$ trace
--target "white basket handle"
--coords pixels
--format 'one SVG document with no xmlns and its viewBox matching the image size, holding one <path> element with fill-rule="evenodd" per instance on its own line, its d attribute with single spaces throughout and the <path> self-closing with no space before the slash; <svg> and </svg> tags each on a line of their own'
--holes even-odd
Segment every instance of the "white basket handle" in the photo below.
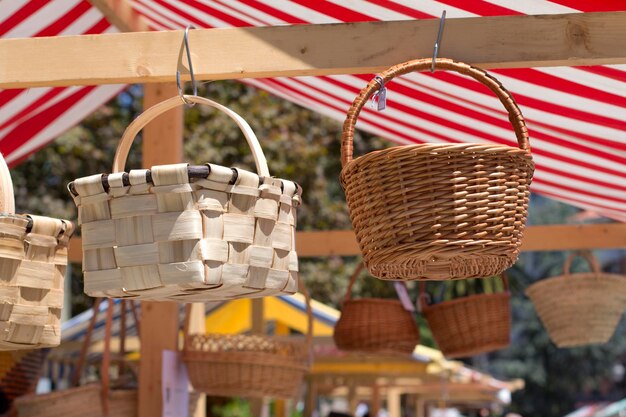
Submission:
<svg viewBox="0 0 626 417">
<path fill-rule="evenodd" d="M 167 111 L 186 104 L 179 95 L 161 102 L 151 107 L 138 116 L 126 129 L 118 145 L 114 159 L 112 172 L 123 172 L 130 148 L 137 134 L 151 121 L 158 116 Z M 256 166 L 258 175 L 270 177 L 266 159 L 256 136 L 247 122 L 235 112 L 224 106 L 208 99 L 202 97 L 191 95 L 185 95 L 184 98 L 188 103 L 194 103 L 208 106 L 220 110 L 236 122 L 245 137 L 248 144 L 251 149 Z"/>
<path fill-rule="evenodd" d="M 0 212 L 4 213 L 13 214 L 15 213 L 15 208 L 14 193 L 13 186 L 9 169 L 4 158 L 2 154 L 0 154 Z"/>
</svg>

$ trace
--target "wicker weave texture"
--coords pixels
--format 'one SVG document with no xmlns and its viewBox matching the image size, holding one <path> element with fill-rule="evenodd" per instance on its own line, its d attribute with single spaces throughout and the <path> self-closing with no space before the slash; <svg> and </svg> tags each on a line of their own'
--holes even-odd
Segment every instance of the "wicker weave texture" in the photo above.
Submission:
<svg viewBox="0 0 626 417">
<path fill-rule="evenodd" d="M 64 277 L 67 264 L 67 247 L 74 228 L 71 222 L 46 217 L 30 215 L 16 215 L 11 177 L 4 158 L 0 155 L 0 342 L 0 350 L 28 349 L 57 346 L 60 342 L 60 318 L 63 300 Z"/>
<path fill-rule="evenodd" d="M 310 369 L 312 357 L 312 333 L 313 319 L 310 298 L 305 286 L 300 281 L 299 285 L 306 297 L 308 326 L 305 338 L 269 336 L 256 334 L 248 335 L 189 334 L 189 305 L 185 322 L 185 340 L 182 357 L 187 366 L 189 378 L 194 390 L 214 396 L 233 397 L 254 397 L 295 398 L 298 394 L 304 377 Z"/>
<path fill-rule="evenodd" d="M 309 351 L 305 341 L 281 340 L 274 337 L 257 335 L 193 335 L 188 339 L 189 347 L 182 356 L 186 362 L 190 381 L 195 390 L 214 396 L 235 397 L 259 397 L 294 398 L 298 394 L 301 382 L 309 368 Z"/>
<path fill-rule="evenodd" d="M 449 358 L 467 357 L 503 348 L 509 345 L 510 341 L 511 313 L 510 308 L 510 295 L 508 291 L 498 293 L 473 295 L 431 305 L 427 304 L 422 285 L 421 288 L 421 308 L 437 344 L 442 353 Z"/>
<path fill-rule="evenodd" d="M 187 164 L 155 166 L 149 170 L 133 170 L 129 173 L 117 172 L 107 176 L 108 188 L 104 187 L 101 174 L 79 179 L 73 183 L 83 238 L 83 264 L 86 294 L 99 297 L 134 297 L 153 300 L 200 301 L 294 293 L 297 289 L 298 263 L 295 245 L 296 208 L 300 203 L 301 190 L 294 182 L 269 177 L 263 155 L 254 154 L 261 175 L 244 170 L 208 164 L 210 174 L 205 178 L 189 178 Z M 115 165 L 117 170 L 126 158 L 121 150 L 129 148 L 137 129 L 154 117 L 153 106 L 129 126 L 118 148 Z M 246 138 L 256 143 L 252 148 L 262 152 L 248 125 L 238 115 L 236 119 L 242 128 L 247 126 Z M 160 112 L 182 103 L 178 97 L 161 103 Z M 189 100 L 229 111 L 216 103 L 189 95 Z"/>
<path fill-rule="evenodd" d="M 87 415 L 91 417 L 105 417 L 101 404 L 101 387 L 98 383 L 59 391 L 54 391 L 43 395 L 31 394 L 18 398 L 15 402 L 19 417 L 83 417 Z M 122 417 L 137 417 L 137 390 L 115 390 L 109 392 L 109 416 Z"/>
<path fill-rule="evenodd" d="M 569 347 L 593 344 L 607 343 L 613 334 L 626 307 L 626 276 L 602 273 L 594 259 L 590 259 L 594 272 L 569 274 L 570 257 L 566 266 L 564 275 L 550 278 L 535 283 L 528 288 L 526 292 L 536 307 L 539 317 L 546 328 L 552 341 L 559 347 Z"/>
<path fill-rule="evenodd" d="M 29 351 L 22 350 L 11 352 L 0 352 L 0 390 L 4 395 L 7 400 L 12 401 L 18 397 L 29 393 L 34 392 L 43 367 L 44 361 L 48 352 L 44 349 L 36 349 Z"/>
<path fill-rule="evenodd" d="M 427 279 L 439 280 L 483 277 L 500 274 L 517 260 L 526 219 L 530 192 L 529 188 L 534 170 L 524 119 L 513 98 L 498 81 L 482 70 L 446 59 L 437 59 L 437 67 L 470 76 L 484 84 L 494 92 L 506 109 L 520 148 L 497 144 L 425 144 L 400 146 L 378 151 L 353 159 L 353 142 L 356 122 L 362 107 L 380 86 L 379 80 L 372 80 L 353 102 L 344 124 L 342 140 L 342 165 L 341 180 L 359 245 L 369 271 L 378 278 L 406 280 Z M 381 73 L 380 77 L 385 83 L 402 74 L 430 69 L 431 58 L 402 63 Z"/>
<path fill-rule="evenodd" d="M 342 304 L 341 315 L 334 328 L 333 338 L 337 347 L 342 350 L 368 352 L 400 354 L 411 354 L 420 340 L 419 329 L 412 313 L 406 310 L 399 300 L 372 298 L 351 299 L 352 287 L 362 268 L 362 263 L 355 271 L 351 278 L 345 298 Z"/>
</svg>

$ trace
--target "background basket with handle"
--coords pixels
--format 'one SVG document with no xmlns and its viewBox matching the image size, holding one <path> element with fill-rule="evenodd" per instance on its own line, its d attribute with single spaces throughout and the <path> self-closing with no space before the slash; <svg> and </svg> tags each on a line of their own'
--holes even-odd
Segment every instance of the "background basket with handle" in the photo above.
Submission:
<svg viewBox="0 0 626 417">
<path fill-rule="evenodd" d="M 481 69 L 447 59 L 437 59 L 436 67 L 470 76 L 488 87 L 500 100 L 506 109 L 520 148 L 496 144 L 420 144 L 394 147 L 369 153 L 353 160 L 353 142 L 356 122 L 361 110 L 370 97 L 385 83 L 398 76 L 415 71 L 425 71 L 431 68 L 432 58 L 401 63 L 383 72 L 362 90 L 349 109 L 343 128 L 341 155 L 342 166 L 341 181 L 344 188 L 351 219 L 368 270 L 377 278 L 407 280 L 476 278 L 500 274 L 516 261 L 526 220 L 530 192 L 529 188 L 534 170 L 524 119 L 512 96 L 498 81 Z"/>
<path fill-rule="evenodd" d="M 106 312 L 105 333 L 103 354 L 100 370 L 100 383 L 91 384 L 48 393 L 43 395 L 31 394 L 17 398 L 15 402 L 19 417 L 82 417 L 86 415 L 97 417 L 137 417 L 137 389 L 110 389 L 109 372 L 111 360 L 110 349 L 112 333 L 113 313 L 114 304 L 109 300 Z M 94 313 L 89 324 L 76 369 L 73 380 L 74 386 L 78 383 L 85 361 L 99 310 L 100 300 L 96 298 L 93 309 Z M 123 349 L 124 343 L 125 330 L 122 326 L 120 336 L 120 359 L 123 360 L 124 353 Z"/>
<path fill-rule="evenodd" d="M 0 228 L 0 328 L 0 350 L 28 349 L 57 346 L 60 342 L 60 318 L 63 301 L 64 278 L 67 262 L 67 247 L 74 228 L 71 222 L 52 218 L 32 215 L 16 215 L 11 177 L 4 158 L 0 154 L 0 195 L 1 199 Z"/>
<path fill-rule="evenodd" d="M 420 340 L 419 330 L 415 318 L 411 312 L 406 310 L 400 301 L 392 299 L 372 298 L 351 299 L 352 289 L 356 279 L 364 267 L 364 263 L 359 263 L 351 278 L 342 305 L 341 315 L 335 326 L 333 336 L 335 343 L 339 349 L 349 351 L 359 351 L 385 353 L 411 354 Z"/>
<path fill-rule="evenodd" d="M 420 282 L 419 286 L 421 311 L 427 321 L 433 336 L 439 348 L 444 355 L 449 358 L 467 357 L 503 348 L 509 345 L 510 341 L 511 314 L 510 307 L 510 295 L 507 278 L 502 274 L 503 292 L 483 293 L 461 297 L 435 304 L 429 304 L 429 298 L 426 292 L 426 282 Z"/>
<path fill-rule="evenodd" d="M 567 259 L 563 268 L 563 275 L 542 280 L 533 284 L 527 288 L 526 292 L 534 304 L 541 320 L 547 330 L 552 341 L 559 347 L 567 347 L 607 342 L 611 338 L 626 307 L 626 276 L 614 274 L 603 273 L 597 261 L 589 251 L 573 252 Z M 580 273 L 570 274 L 571 263 L 576 256 L 582 256 L 590 264 L 592 271 L 588 273 Z"/>
<path fill-rule="evenodd" d="M 171 98 L 148 109 L 130 124 L 119 143 L 114 162 L 113 174 L 91 176 L 75 180 L 69 187 L 79 211 L 79 221 L 82 225 L 83 263 L 86 293 L 93 296 L 114 297 L 133 297 L 156 300 L 197 301 L 262 296 L 296 292 L 298 264 L 295 248 L 296 207 L 300 204 L 300 187 L 293 182 L 270 177 L 266 161 L 258 140 L 245 120 L 228 108 L 202 97 L 185 96 L 187 101 L 216 108 L 234 120 L 242 131 L 252 151 L 258 174 L 241 169 L 209 164 L 198 166 L 183 164 L 156 166 L 149 170 L 123 171 L 130 147 L 137 133 L 154 118 L 170 109 L 184 104 L 180 97 Z"/>
<path fill-rule="evenodd" d="M 293 398 L 297 396 L 304 377 L 311 365 L 312 351 L 313 320 L 310 296 L 304 284 L 300 282 L 300 289 L 305 296 L 308 322 L 308 328 L 304 339 L 284 336 L 249 335 L 195 334 L 189 334 L 189 304 L 187 308 L 184 337 L 183 359 L 187 366 L 189 378 L 194 390 L 213 396 L 230 397 L 256 397 Z"/>
</svg>

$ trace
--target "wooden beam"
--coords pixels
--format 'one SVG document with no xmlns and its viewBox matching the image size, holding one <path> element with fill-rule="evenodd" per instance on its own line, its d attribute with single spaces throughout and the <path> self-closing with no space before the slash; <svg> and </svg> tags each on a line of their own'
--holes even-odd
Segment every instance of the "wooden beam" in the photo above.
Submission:
<svg viewBox="0 0 626 417">
<path fill-rule="evenodd" d="M 565 225 L 527 226 L 521 250 L 526 251 L 557 251 L 587 249 L 626 249 L 626 223 L 607 223 L 605 224 Z M 353 230 L 338 230 L 336 231 L 309 231 L 296 233 L 297 250 L 300 257 L 347 256 L 359 255 L 360 253 Z M 82 263 L 81 238 L 74 238 L 71 242 L 69 253 L 69 262 Z"/>
<path fill-rule="evenodd" d="M 197 79 L 204 80 L 359 73 L 375 73 L 397 63 L 416 58 L 431 56 L 439 22 L 437 18 L 420 20 L 218 29 L 199 29 L 190 31 L 190 47 Z M 544 66 L 618 64 L 626 64 L 626 12 L 480 17 L 447 19 L 439 56 L 452 58 L 486 68 L 511 68 Z M 183 64 L 181 50 L 183 31 L 168 31 L 0 40 L 0 88 L 25 88 L 43 86 L 91 85 L 96 84 L 174 82 L 176 68 Z"/>
<path fill-rule="evenodd" d="M 142 302 L 141 315 L 141 354 L 139 378 L 138 417 L 151 417 L 163 415 L 162 382 L 162 350 L 178 350 L 178 339 L 179 323 L 178 319 L 179 307 L 177 303 L 171 302 Z M 156 164 L 176 163 L 182 161 L 182 140 L 183 136 L 182 115 L 182 108 L 180 107 L 165 114 L 151 122 L 144 130 L 143 137 L 143 167 L 149 167 Z M 160 85 L 156 84 L 144 87 L 144 107 L 148 107 L 177 94 L 176 84 Z"/>
</svg>

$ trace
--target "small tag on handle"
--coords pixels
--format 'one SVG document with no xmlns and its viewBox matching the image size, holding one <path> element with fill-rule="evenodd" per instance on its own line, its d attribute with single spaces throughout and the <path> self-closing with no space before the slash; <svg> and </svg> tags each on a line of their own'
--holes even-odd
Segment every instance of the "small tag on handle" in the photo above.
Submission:
<svg viewBox="0 0 626 417">
<path fill-rule="evenodd" d="M 394 287 L 396 292 L 405 310 L 412 312 L 415 312 L 415 307 L 411 300 L 406 286 L 404 282 L 398 281 L 394 281 Z"/>
</svg>

